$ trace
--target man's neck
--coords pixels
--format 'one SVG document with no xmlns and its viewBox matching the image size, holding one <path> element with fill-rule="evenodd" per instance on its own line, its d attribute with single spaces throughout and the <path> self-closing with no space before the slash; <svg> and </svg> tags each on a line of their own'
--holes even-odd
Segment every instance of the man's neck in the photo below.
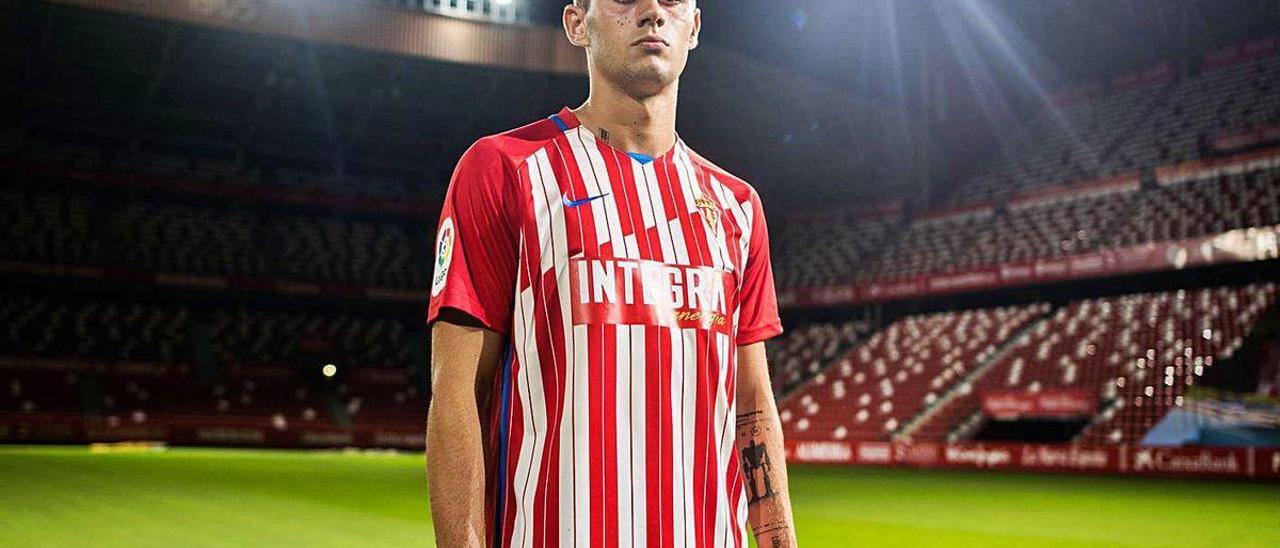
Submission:
<svg viewBox="0 0 1280 548">
<path fill-rule="evenodd" d="M 641 99 L 634 98 L 602 78 L 592 80 L 590 94 L 586 102 L 572 112 L 584 127 L 616 149 L 659 157 L 674 147 L 676 139 L 675 128 L 678 87 L 678 81 L 659 94 Z"/>
</svg>

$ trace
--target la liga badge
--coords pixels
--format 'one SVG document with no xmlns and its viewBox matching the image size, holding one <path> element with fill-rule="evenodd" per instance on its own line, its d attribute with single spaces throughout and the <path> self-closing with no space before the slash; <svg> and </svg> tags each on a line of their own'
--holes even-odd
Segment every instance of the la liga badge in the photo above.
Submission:
<svg viewBox="0 0 1280 548">
<path fill-rule="evenodd" d="M 456 238 L 456 232 L 451 218 L 445 218 L 442 223 L 438 232 L 435 250 L 435 262 L 431 294 L 434 298 L 443 290 L 446 283 Z"/>
</svg>

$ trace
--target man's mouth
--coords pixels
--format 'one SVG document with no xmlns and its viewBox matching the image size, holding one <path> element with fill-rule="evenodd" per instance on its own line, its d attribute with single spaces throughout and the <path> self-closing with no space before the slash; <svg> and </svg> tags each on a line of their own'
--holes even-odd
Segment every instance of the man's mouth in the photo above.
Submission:
<svg viewBox="0 0 1280 548">
<path fill-rule="evenodd" d="M 659 51 L 668 47 L 669 45 L 666 40 L 656 36 L 647 36 L 634 42 L 633 45 L 649 51 Z"/>
</svg>

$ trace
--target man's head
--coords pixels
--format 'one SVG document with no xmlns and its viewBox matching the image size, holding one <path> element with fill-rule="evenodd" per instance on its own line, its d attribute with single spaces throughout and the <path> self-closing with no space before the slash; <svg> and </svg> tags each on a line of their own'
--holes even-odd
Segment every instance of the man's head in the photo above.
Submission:
<svg viewBox="0 0 1280 548">
<path fill-rule="evenodd" d="M 678 79 L 684 70 L 690 50 L 696 47 L 701 24 L 700 13 L 695 0 L 575 0 L 565 7 L 563 15 L 564 28 L 571 43 L 586 49 L 591 78 L 605 78 L 635 97 L 646 97 L 658 94 Z"/>
</svg>

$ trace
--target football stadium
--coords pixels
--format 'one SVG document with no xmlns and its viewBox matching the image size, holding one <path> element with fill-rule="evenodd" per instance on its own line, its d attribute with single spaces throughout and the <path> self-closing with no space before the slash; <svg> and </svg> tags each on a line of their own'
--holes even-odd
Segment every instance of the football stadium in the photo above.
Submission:
<svg viewBox="0 0 1280 548">
<path fill-rule="evenodd" d="M 481 529 L 465 546 L 1280 546 L 1280 2 L 1246 0 L 14 0 L 0 3 L 4 23 L 0 112 L 0 546 L 452 546 L 443 530 Z M 688 55 L 659 93 L 629 95 L 605 110 L 617 66 Z M 655 116 L 649 143 L 602 113 L 679 114 L 675 135 Z M 441 324 L 499 341 L 465 356 Z M 473 411 L 465 431 L 440 417 L 461 392 Z M 649 36 L 609 52 L 608 36 L 647 31 Z M 497 278 L 498 298 L 472 288 Z"/>
</svg>

